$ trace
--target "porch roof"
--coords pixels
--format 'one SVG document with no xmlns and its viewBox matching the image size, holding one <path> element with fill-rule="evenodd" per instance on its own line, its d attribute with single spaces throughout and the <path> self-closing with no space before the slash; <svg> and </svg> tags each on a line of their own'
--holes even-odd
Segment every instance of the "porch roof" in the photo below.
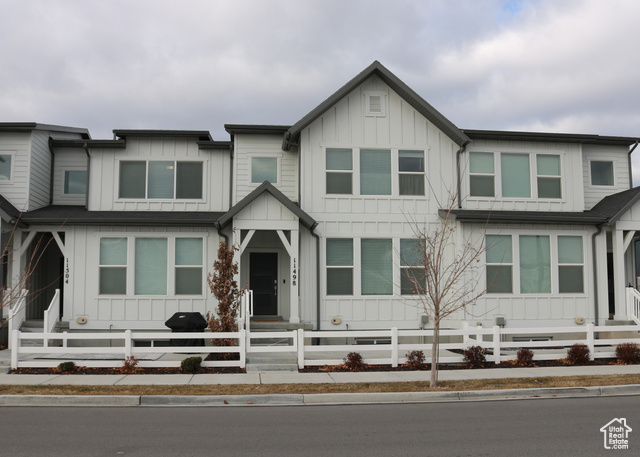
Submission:
<svg viewBox="0 0 640 457">
<path fill-rule="evenodd" d="M 465 223 L 486 223 L 490 222 L 511 223 L 546 224 L 599 225 L 605 224 L 610 225 L 614 223 L 634 204 L 640 199 L 640 186 L 602 198 L 591 210 L 579 212 L 514 211 L 473 210 L 459 209 L 451 210 L 458 221 Z M 439 209 L 440 216 L 446 213 L 446 209 Z"/>
<path fill-rule="evenodd" d="M 316 221 L 269 182 L 265 181 L 234 206 L 220 218 L 218 222 L 222 228 L 228 225 L 239 212 L 248 206 L 261 195 L 265 192 L 269 193 L 285 207 L 299 218 L 300 223 L 307 228 L 311 230 L 317 225 Z"/>
<path fill-rule="evenodd" d="M 225 212 L 193 212 L 171 211 L 90 211 L 81 206 L 55 205 L 41 208 L 30 212 L 24 213 L 21 220 L 27 224 L 53 224 L 86 225 L 115 225 L 138 226 L 154 226 L 161 225 L 182 226 L 186 225 L 215 226 L 218 220 Z"/>
</svg>

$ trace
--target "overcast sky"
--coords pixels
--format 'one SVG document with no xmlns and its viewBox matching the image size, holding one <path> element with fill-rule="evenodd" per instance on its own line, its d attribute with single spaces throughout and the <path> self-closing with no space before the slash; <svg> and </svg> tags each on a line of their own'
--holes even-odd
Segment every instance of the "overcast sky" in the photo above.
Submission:
<svg viewBox="0 0 640 457">
<path fill-rule="evenodd" d="M 161 0 L 0 0 L 0 121 L 49 123 L 89 128 L 93 138 L 112 138 L 112 129 L 209 129 L 214 139 L 227 140 L 224 123 L 291 125 L 376 59 L 382 63 L 460 128 L 582 133 L 640 137 L 640 52 L 638 48 L 639 1 L 631 0 L 511 0 L 392 0 L 235 0 L 231 1 Z M 639 166 L 635 178 L 640 178 L 640 151 L 634 154 Z"/>
</svg>

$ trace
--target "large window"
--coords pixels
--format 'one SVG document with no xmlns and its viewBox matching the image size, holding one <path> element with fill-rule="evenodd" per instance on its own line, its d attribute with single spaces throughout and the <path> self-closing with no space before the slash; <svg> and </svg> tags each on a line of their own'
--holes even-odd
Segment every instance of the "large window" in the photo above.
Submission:
<svg viewBox="0 0 640 457">
<path fill-rule="evenodd" d="M 203 188 L 203 162 L 171 161 L 120 161 L 120 179 L 119 198 L 146 199 L 201 199 Z"/>
<path fill-rule="evenodd" d="M 497 153 L 489 152 L 471 151 L 469 155 L 469 193 L 471 197 L 496 197 L 522 199 L 529 199 L 535 196 L 539 199 L 562 199 L 562 181 L 561 158 L 560 154 L 534 154 L 515 152 L 505 152 Z M 494 156 L 498 159 L 494 161 Z"/>
<path fill-rule="evenodd" d="M 362 295 L 389 295 L 393 294 L 393 248 L 391 239 L 361 239 L 361 291 Z"/>
<path fill-rule="evenodd" d="M 424 294 L 426 291 L 426 281 L 424 265 L 423 261 L 425 253 L 425 239 L 414 238 L 412 239 L 400 239 L 400 270 L 401 276 L 400 283 L 402 295 L 407 295 Z"/>
<path fill-rule="evenodd" d="M 265 181 L 272 183 L 278 183 L 278 159 L 275 157 L 251 157 L 251 183 L 262 183 Z"/>
<path fill-rule="evenodd" d="M 591 161 L 590 164 L 591 180 L 591 184 L 595 186 L 614 186 L 614 176 L 613 161 Z"/>
<path fill-rule="evenodd" d="M 399 195 L 415 195 L 420 196 L 425 195 L 425 162 L 424 151 L 398 150 L 399 182 Z"/>
<path fill-rule="evenodd" d="M 326 243 L 327 286 L 327 295 L 353 295 L 353 272 L 354 268 L 353 239 L 341 238 L 327 238 Z"/>
<path fill-rule="evenodd" d="M 64 183 L 63 192 L 65 195 L 69 195 L 86 194 L 87 182 L 87 173 L 85 170 L 81 170 L 77 171 L 68 170 L 64 172 Z"/>
<path fill-rule="evenodd" d="M 364 149 L 360 149 L 360 195 L 391 195 L 391 150 Z"/>
<path fill-rule="evenodd" d="M 512 271 L 513 267 L 512 240 L 511 235 L 486 235 L 486 285 L 487 293 L 513 293 L 513 278 Z"/>
<path fill-rule="evenodd" d="M 353 194 L 353 189 L 352 183 L 353 175 L 353 156 L 352 149 L 344 148 L 327 148 L 326 153 L 326 194 Z"/>
<path fill-rule="evenodd" d="M 488 293 L 513 293 L 518 290 L 522 294 L 548 294 L 552 293 L 579 294 L 584 293 L 584 268 L 583 237 L 575 235 L 530 235 L 486 235 L 486 281 Z M 519 271 L 514 272 L 516 265 Z M 511 242 L 515 237 L 515 243 Z"/>
<path fill-rule="evenodd" d="M 99 280 L 99 293 L 103 295 L 166 295 L 170 293 L 177 295 L 202 295 L 203 273 L 203 238 L 193 237 L 104 237 L 100 239 Z M 168 257 L 172 247 L 174 256 Z M 128 256 L 128 249 L 132 249 L 132 256 Z M 173 291 L 169 285 L 173 285 Z"/>
</svg>

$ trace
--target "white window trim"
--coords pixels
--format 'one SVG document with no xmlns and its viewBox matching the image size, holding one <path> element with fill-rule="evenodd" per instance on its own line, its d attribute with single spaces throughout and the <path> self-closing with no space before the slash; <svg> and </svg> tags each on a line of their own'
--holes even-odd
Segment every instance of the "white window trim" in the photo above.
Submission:
<svg viewBox="0 0 640 457">
<path fill-rule="evenodd" d="M 565 162 L 566 151 L 562 150 L 528 150 L 521 148 L 501 148 L 479 147 L 468 150 L 466 161 L 467 173 L 465 184 L 467 187 L 467 199 L 475 201 L 497 200 L 506 201 L 518 201 L 527 202 L 534 201 L 539 202 L 562 203 L 566 203 L 566 181 L 568 177 Z M 531 192 L 531 197 L 502 197 L 502 170 L 500 157 L 502 153 L 511 154 L 527 154 L 529 157 L 529 165 Z M 494 163 L 494 174 L 482 173 L 473 173 L 473 175 L 486 176 L 494 176 L 494 197 L 470 196 L 470 189 L 470 154 L 474 152 L 488 152 L 493 153 Z M 560 166 L 561 198 L 538 198 L 537 171 L 537 155 L 556 155 L 560 156 Z M 543 178 L 547 175 L 541 175 Z"/>
<path fill-rule="evenodd" d="M 70 198 L 79 197 L 83 198 L 86 197 L 86 190 L 88 190 L 88 169 L 84 167 L 76 167 L 70 166 L 62 169 L 60 177 L 60 195 L 67 199 Z M 67 172 L 73 172 L 76 171 L 83 171 L 87 172 L 87 187 L 84 194 L 69 194 L 64 192 L 65 177 Z"/>
<path fill-rule="evenodd" d="M 587 186 L 592 189 L 609 190 L 613 189 L 617 186 L 616 165 L 616 160 L 612 158 L 611 159 L 594 157 L 590 157 L 588 160 L 588 181 Z M 613 185 L 596 185 L 592 184 L 592 180 L 591 163 L 594 162 L 612 162 L 613 181 Z"/>
<path fill-rule="evenodd" d="M 427 180 L 427 174 L 429 169 L 429 165 L 428 161 L 429 155 L 428 153 L 429 147 L 425 147 L 424 149 L 419 149 L 401 147 L 403 148 L 392 149 L 392 180 L 394 175 L 398 177 L 392 183 L 393 191 L 398 198 L 407 199 L 412 199 L 427 198 L 429 186 Z M 424 172 L 408 172 L 399 170 L 399 151 L 405 151 L 422 152 L 424 156 Z M 423 175 L 425 190 L 424 195 L 400 195 L 400 175 Z"/>
<path fill-rule="evenodd" d="M 116 184 L 114 192 L 116 202 L 142 202 L 146 203 L 159 202 L 174 202 L 197 203 L 203 203 L 206 201 L 205 196 L 207 193 L 207 185 L 209 181 L 208 176 L 208 160 L 204 159 L 185 159 L 181 158 L 167 159 L 162 159 L 130 158 L 125 160 L 121 159 L 116 160 L 116 168 L 115 172 L 116 178 Z M 148 166 L 149 162 L 174 162 L 174 171 L 178 162 L 188 162 L 201 163 L 203 180 L 202 185 L 202 196 L 200 199 L 196 198 L 192 199 L 176 198 L 148 198 Z M 146 175 L 145 198 L 124 198 L 119 196 L 120 188 L 120 167 L 122 162 L 145 162 L 146 166 L 145 171 Z M 175 197 L 177 182 L 176 175 L 174 174 L 174 195 Z"/>
<path fill-rule="evenodd" d="M 133 234 L 125 232 L 100 232 L 93 235 L 98 239 L 97 244 L 98 253 L 97 274 L 98 282 L 100 275 L 100 268 L 104 266 L 108 267 L 111 265 L 101 265 L 99 261 L 100 245 L 100 239 L 105 238 L 127 238 L 127 264 L 121 266 L 126 268 L 126 294 L 99 294 L 99 283 L 96 290 L 98 290 L 97 297 L 102 298 L 120 298 L 125 297 L 133 299 L 143 299 L 150 297 L 171 298 L 176 297 L 180 299 L 200 298 L 207 298 L 206 281 L 207 273 L 206 271 L 208 234 L 204 233 L 200 234 L 196 234 L 191 232 L 181 233 L 139 233 Z M 167 239 L 167 295 L 157 295 L 135 294 L 135 238 L 156 238 Z M 202 282 L 202 293 L 193 295 L 182 294 L 176 296 L 175 289 L 175 271 L 177 267 L 188 267 L 184 265 L 177 266 L 175 262 L 175 250 L 176 238 L 195 238 L 202 239 L 203 249 Z"/>
<path fill-rule="evenodd" d="M 13 150 L 0 150 L 0 155 L 10 156 L 11 158 L 10 176 L 9 180 L 6 180 L 0 181 L 0 185 L 9 184 L 13 184 L 15 179 L 15 160 L 17 151 Z"/>
<path fill-rule="evenodd" d="M 277 181 L 270 184 L 276 185 L 281 183 L 282 177 L 282 162 L 283 154 L 273 153 L 247 153 L 248 161 L 248 184 L 253 187 L 259 187 L 263 182 L 257 183 L 252 182 L 252 164 L 253 158 L 273 158 L 277 159 L 276 171 L 277 175 Z"/>
<path fill-rule="evenodd" d="M 363 94 L 364 98 L 365 114 L 366 117 L 386 117 L 387 109 L 387 105 L 388 93 L 385 91 L 364 91 Z M 381 110 L 372 112 L 370 105 L 371 97 L 379 96 L 381 104 L 380 105 Z"/>
<path fill-rule="evenodd" d="M 512 262 L 504 265 L 512 265 L 512 280 L 513 290 L 511 294 L 507 293 L 486 293 L 490 297 L 518 297 L 522 298 L 537 297 L 541 298 L 562 297 L 587 297 L 590 286 L 588 269 L 590 269 L 587 246 L 587 235 L 583 232 L 568 231 L 564 232 L 545 233 L 545 231 L 515 230 L 510 230 L 506 235 L 511 235 L 512 249 Z M 520 292 L 520 257 L 519 236 L 548 236 L 550 241 L 551 283 L 551 289 L 550 293 L 524 293 Z M 577 236 L 582 238 L 583 244 L 583 264 L 559 264 L 558 259 L 558 236 Z M 584 289 L 582 293 L 559 293 L 559 265 L 583 265 L 583 287 Z M 489 230 L 482 236 L 489 235 L 505 235 L 504 231 L 495 230 Z M 486 267 L 486 254 L 485 252 L 484 261 Z M 492 263 L 488 265 L 500 265 Z"/>
</svg>

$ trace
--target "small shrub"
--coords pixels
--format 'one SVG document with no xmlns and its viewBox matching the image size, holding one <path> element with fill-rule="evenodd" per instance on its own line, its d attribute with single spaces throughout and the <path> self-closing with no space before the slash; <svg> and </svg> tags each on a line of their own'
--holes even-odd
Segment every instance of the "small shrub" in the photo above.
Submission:
<svg viewBox="0 0 640 457">
<path fill-rule="evenodd" d="M 356 352 L 350 352 L 343 360 L 345 367 L 352 371 L 359 371 L 363 370 L 366 365 L 363 360 L 361 355 Z"/>
<path fill-rule="evenodd" d="M 569 364 L 574 365 L 586 365 L 590 363 L 590 350 L 586 345 L 582 344 L 573 344 L 569 349 L 567 353 L 567 360 Z"/>
<path fill-rule="evenodd" d="M 406 354 L 407 361 L 407 365 L 412 369 L 417 370 L 423 369 L 425 366 L 425 356 L 422 350 L 414 350 Z"/>
<path fill-rule="evenodd" d="M 517 353 L 517 362 L 518 366 L 524 367 L 528 367 L 533 366 L 533 362 L 534 352 L 527 348 L 521 348 Z"/>
<path fill-rule="evenodd" d="M 181 368 L 182 372 L 187 373 L 196 373 L 200 369 L 202 361 L 202 357 L 191 357 L 184 359 L 181 363 Z"/>
<path fill-rule="evenodd" d="M 615 351 L 617 359 L 620 363 L 627 364 L 635 364 L 640 363 L 640 345 L 633 343 L 622 343 L 617 346 Z"/>
<path fill-rule="evenodd" d="M 59 364 L 57 368 L 59 372 L 64 373 L 68 373 L 75 372 L 77 369 L 75 362 L 71 361 L 66 361 L 68 362 L 63 362 Z"/>
<path fill-rule="evenodd" d="M 127 356 L 125 360 L 123 361 L 123 365 L 120 370 L 122 374 L 133 374 L 138 371 L 138 368 L 139 360 L 133 356 Z"/>
<path fill-rule="evenodd" d="M 464 352 L 464 360 L 469 368 L 482 368 L 486 362 L 486 349 L 480 346 L 471 346 L 466 348 Z"/>
</svg>

